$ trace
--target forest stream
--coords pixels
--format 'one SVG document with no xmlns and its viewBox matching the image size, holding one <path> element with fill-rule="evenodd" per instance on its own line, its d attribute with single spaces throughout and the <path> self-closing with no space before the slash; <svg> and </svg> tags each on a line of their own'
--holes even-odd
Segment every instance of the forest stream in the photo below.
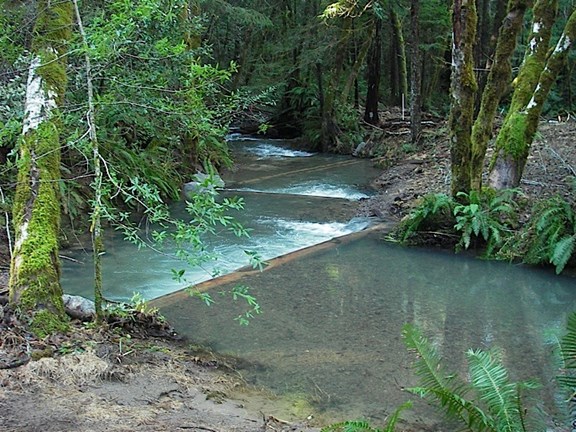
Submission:
<svg viewBox="0 0 576 432">
<path fill-rule="evenodd" d="M 401 342 L 402 325 L 409 322 L 418 325 L 441 352 L 450 369 L 465 374 L 465 351 L 470 348 L 499 349 L 514 380 L 534 378 L 545 384 L 539 395 L 547 412 L 557 410 L 552 381 L 554 375 L 552 351 L 569 313 L 576 308 L 573 278 L 556 276 L 547 271 L 483 260 L 441 251 L 400 247 L 383 241 L 384 232 L 369 218 L 354 218 L 355 201 L 371 194 L 368 184 L 377 174 L 368 161 L 343 157 L 312 154 L 291 149 L 288 142 L 237 138 L 231 143 L 236 155 L 238 169 L 223 176 L 229 193 L 244 195 L 247 209 L 237 217 L 253 231 L 250 239 L 240 242 L 229 237 L 212 244 L 222 257 L 217 264 L 220 272 L 230 274 L 198 285 L 212 293 L 218 303 L 210 307 L 184 293 L 170 277 L 175 263 L 151 251 L 139 250 L 115 237 L 109 245 L 104 277 L 108 297 L 127 301 L 135 290 L 152 302 L 183 336 L 214 351 L 243 359 L 239 372 L 245 381 L 289 400 L 299 418 L 311 417 L 330 421 L 364 417 L 380 424 L 399 404 L 416 397 L 403 390 L 416 384 L 411 367 L 412 357 Z M 264 312 L 243 327 L 233 321 L 243 309 L 241 304 L 215 294 L 240 284 L 248 286 Z M 91 265 L 64 262 L 63 286 L 69 293 L 90 295 Z M 418 430 L 431 430 L 438 419 L 426 404 L 417 400 L 417 407 L 402 416 Z M 242 250 L 255 250 L 271 264 L 265 271 L 233 271 L 243 266 Z M 195 284 L 209 279 L 213 269 L 189 272 Z M 86 262 L 86 256 L 79 252 L 73 258 Z"/>
</svg>

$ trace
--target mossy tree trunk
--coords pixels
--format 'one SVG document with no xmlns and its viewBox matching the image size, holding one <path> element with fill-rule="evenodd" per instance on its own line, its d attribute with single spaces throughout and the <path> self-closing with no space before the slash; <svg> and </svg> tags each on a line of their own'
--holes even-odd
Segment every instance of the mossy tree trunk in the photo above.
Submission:
<svg viewBox="0 0 576 432">
<path fill-rule="evenodd" d="M 31 330 L 40 336 L 67 329 L 60 282 L 60 268 L 58 254 L 58 240 L 60 221 L 60 199 L 59 192 L 60 170 L 60 129 L 58 107 L 62 104 L 66 85 L 66 55 L 71 32 L 73 12 L 72 2 L 66 1 L 52 2 L 48 0 L 41 0 L 37 2 L 38 15 L 35 26 L 32 45 L 33 56 L 29 69 L 25 108 L 25 117 L 20 145 L 20 157 L 18 169 L 18 179 L 13 207 L 15 235 L 14 251 L 11 264 L 10 289 L 10 301 L 29 321 Z"/>
<path fill-rule="evenodd" d="M 533 95 L 537 89 L 541 74 L 545 67 L 551 32 L 555 20 L 557 7 L 557 0 L 538 0 L 534 6 L 532 30 L 528 42 L 525 57 L 515 82 L 515 87 L 508 113 L 496 139 L 494 157 L 492 161 L 489 177 L 490 186 L 496 189 L 503 189 L 517 187 L 520 182 L 529 151 L 530 146 L 537 128 L 539 112 L 534 118 L 535 110 L 530 107 Z M 529 110 L 532 114 L 528 115 Z"/>
<path fill-rule="evenodd" d="M 480 191 L 482 184 L 482 176 L 487 146 L 492 134 L 494 120 L 501 97 L 509 83 L 511 72 L 510 59 L 515 49 L 517 36 L 522 27 L 524 15 L 529 4 L 528 0 L 509 0 L 508 13 L 501 26 L 495 52 L 494 59 L 491 65 L 485 88 L 482 94 L 480 109 L 472 129 L 471 186 L 473 190 Z"/>
<path fill-rule="evenodd" d="M 474 0 L 454 0 L 452 17 L 453 27 L 451 94 L 451 109 L 449 123 L 451 162 L 451 172 L 452 176 L 451 185 L 452 196 L 456 196 L 460 192 L 469 193 L 471 185 L 470 173 L 471 159 L 471 130 L 474 113 L 474 99 L 477 88 L 476 80 L 473 68 L 474 67 L 473 48 L 476 35 L 477 18 Z"/>
</svg>

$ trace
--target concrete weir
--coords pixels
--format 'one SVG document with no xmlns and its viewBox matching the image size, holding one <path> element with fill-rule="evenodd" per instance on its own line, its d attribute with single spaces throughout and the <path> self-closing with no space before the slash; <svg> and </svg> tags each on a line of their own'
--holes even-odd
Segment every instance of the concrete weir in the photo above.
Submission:
<svg viewBox="0 0 576 432">
<path fill-rule="evenodd" d="M 383 235 L 389 232 L 394 225 L 390 222 L 379 222 L 363 230 L 328 240 L 324 242 L 311 246 L 268 260 L 262 272 L 266 272 L 290 262 L 301 259 L 318 252 L 330 249 L 349 243 L 373 233 L 379 232 Z M 252 268 L 251 266 L 245 266 L 231 273 L 194 285 L 194 289 L 200 292 L 206 292 L 214 289 L 222 285 L 234 282 L 238 282 L 251 276 L 259 274 L 261 270 Z M 161 309 L 180 302 L 190 297 L 185 288 L 178 291 L 158 297 L 150 301 L 151 306 Z"/>
</svg>

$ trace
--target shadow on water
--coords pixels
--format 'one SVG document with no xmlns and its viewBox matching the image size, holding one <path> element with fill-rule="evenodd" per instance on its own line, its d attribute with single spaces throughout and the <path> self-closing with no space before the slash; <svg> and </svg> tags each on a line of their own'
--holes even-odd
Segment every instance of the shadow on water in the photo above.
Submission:
<svg viewBox="0 0 576 432">
<path fill-rule="evenodd" d="M 554 374 L 551 364 L 551 353 L 558 333 L 562 331 L 567 314 L 575 309 L 574 279 L 554 276 L 539 270 L 474 259 L 442 252 L 403 248 L 383 242 L 376 232 L 357 239 L 283 262 L 264 272 L 245 276 L 227 284 L 218 284 L 212 288 L 216 292 L 238 283 L 249 285 L 265 312 L 246 327 L 235 326 L 231 321 L 239 312 L 238 305 L 223 301 L 211 309 L 177 294 L 158 299 L 155 303 L 180 332 L 219 351 L 238 356 L 265 366 L 257 370 L 246 370 L 241 373 L 251 383 L 269 388 L 282 395 L 303 393 L 331 418 L 369 417 L 377 421 L 383 419 L 397 406 L 412 397 L 401 389 L 415 384 L 410 357 L 401 340 L 401 326 L 408 322 L 418 325 L 441 352 L 450 368 L 464 374 L 466 369 L 464 354 L 468 348 L 499 348 L 514 380 L 536 378 L 545 384 L 550 383 Z M 549 409 L 553 409 L 551 385 L 541 393 Z M 424 408 L 424 416 L 411 419 L 417 423 L 430 421 L 431 412 Z"/>
</svg>

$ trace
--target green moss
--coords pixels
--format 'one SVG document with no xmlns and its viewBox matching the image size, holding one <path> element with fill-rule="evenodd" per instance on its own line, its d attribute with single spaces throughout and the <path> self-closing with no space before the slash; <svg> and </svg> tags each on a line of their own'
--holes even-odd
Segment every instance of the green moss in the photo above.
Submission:
<svg viewBox="0 0 576 432">
<path fill-rule="evenodd" d="M 29 327 L 34 334 L 40 338 L 43 338 L 51 334 L 58 333 L 64 333 L 68 331 L 68 323 L 62 320 L 60 316 L 47 309 L 43 309 L 35 312 L 32 317 Z"/>
<path fill-rule="evenodd" d="M 65 64 L 58 61 L 54 61 L 56 57 L 52 53 L 43 52 L 41 55 L 41 59 L 42 65 L 36 71 L 42 78 L 45 82 L 48 89 L 54 92 L 58 95 L 56 99 L 58 104 L 62 104 L 62 99 L 67 85 L 66 68 Z"/>
<path fill-rule="evenodd" d="M 40 358 L 52 357 L 54 353 L 54 351 L 51 347 L 47 347 L 41 350 L 33 350 L 31 354 L 31 359 L 35 361 L 42 359 Z"/>
<path fill-rule="evenodd" d="M 13 208 L 16 237 L 16 246 L 12 263 L 10 285 L 10 299 L 29 320 L 31 330 L 40 336 L 59 331 L 65 331 L 67 327 L 67 317 L 64 310 L 60 281 L 60 267 L 58 257 L 58 236 L 60 225 L 60 203 L 59 190 L 60 170 L 59 117 L 57 110 L 52 110 L 47 118 L 36 128 L 28 131 L 20 143 L 20 160 L 18 168 L 18 180 Z M 44 91 L 56 91 L 56 103 L 62 103 L 66 86 L 66 55 L 72 28 L 73 6 L 70 1 L 51 2 L 47 0 L 39 0 L 38 15 L 34 31 L 32 46 L 34 53 L 39 56 L 43 65 L 36 71 L 43 79 Z"/>
<path fill-rule="evenodd" d="M 47 87 L 58 95 L 58 104 L 62 102 L 66 86 L 66 55 L 68 51 L 68 41 L 70 40 L 73 22 L 73 4 L 69 1 L 51 2 L 44 0 L 39 2 L 38 8 L 40 12 L 36 21 L 34 38 L 32 45 L 33 51 L 40 56 L 42 66 L 38 68 L 38 74 L 45 80 Z"/>
<path fill-rule="evenodd" d="M 12 262 L 11 281 L 11 300 L 16 303 L 22 312 L 32 317 L 32 325 L 39 330 L 52 328 L 60 330 L 65 326 L 66 317 L 62 300 L 62 291 L 59 283 L 60 269 L 58 258 L 58 237 L 60 221 L 59 194 L 58 185 L 60 160 L 59 155 L 59 137 L 57 129 L 53 123 L 49 121 L 43 123 L 35 130 L 30 131 L 21 143 L 23 157 L 19 170 L 19 181 L 14 202 L 14 221 L 16 228 L 27 222 L 27 237 L 15 252 L 20 264 L 15 266 L 16 261 Z M 47 314 L 52 320 L 59 316 L 60 325 L 48 324 L 43 317 L 40 324 L 34 324 L 38 310 Z M 32 171 L 36 177 L 33 182 L 31 176 Z"/>
<path fill-rule="evenodd" d="M 506 155 L 510 155 L 516 158 L 522 157 L 528 153 L 529 148 L 526 139 L 527 117 L 525 112 L 511 112 L 506 119 L 497 138 L 496 144 L 496 148 L 504 150 Z"/>
<path fill-rule="evenodd" d="M 32 44 L 32 48 L 35 52 L 39 52 L 47 47 L 51 47 L 56 50 L 59 56 L 64 55 L 68 49 L 68 42 L 71 36 L 73 20 L 73 5 L 71 1 L 60 1 L 56 2 L 48 0 L 40 0 L 38 6 L 39 13 L 36 22 L 34 32 L 34 36 Z"/>
</svg>

